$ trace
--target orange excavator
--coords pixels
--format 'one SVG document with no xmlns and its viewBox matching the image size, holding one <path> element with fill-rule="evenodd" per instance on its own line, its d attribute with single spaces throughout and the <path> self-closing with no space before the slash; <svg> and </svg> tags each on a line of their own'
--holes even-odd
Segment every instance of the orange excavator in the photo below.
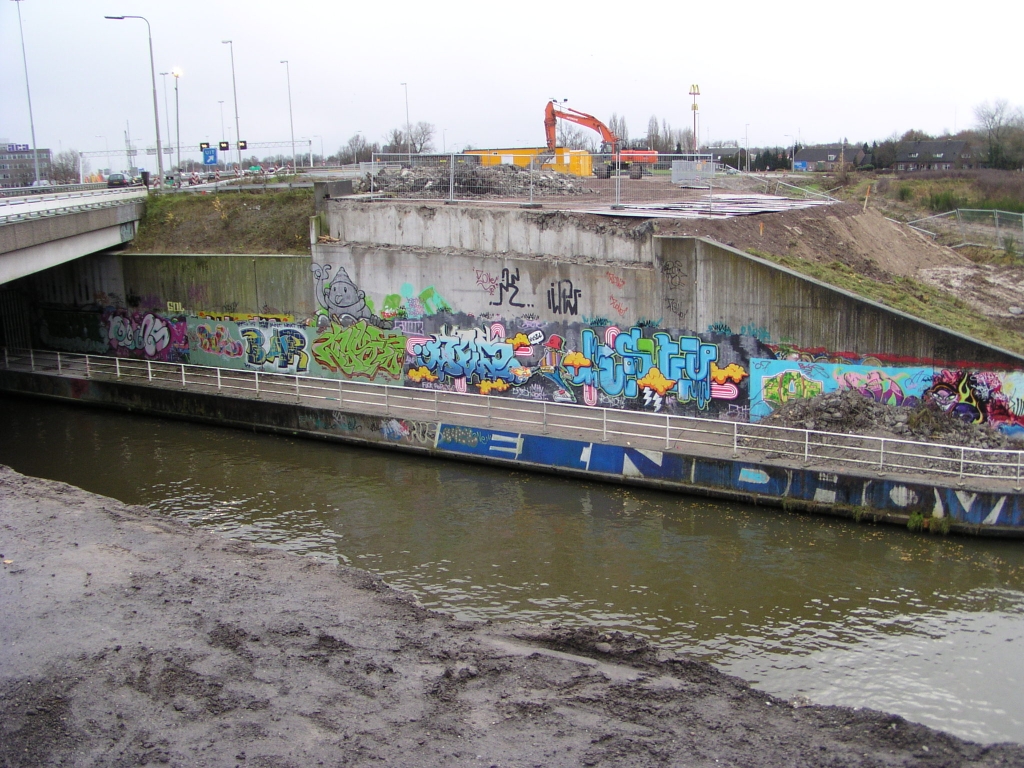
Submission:
<svg viewBox="0 0 1024 768">
<path fill-rule="evenodd" d="M 599 119 L 586 113 L 548 101 L 545 111 L 545 130 L 548 150 L 553 153 L 556 148 L 556 126 L 559 118 L 590 128 L 600 133 L 602 138 L 601 153 L 612 153 L 611 163 L 594 163 L 593 172 L 599 178 L 610 178 L 617 160 L 621 169 L 628 169 L 630 178 L 637 179 L 642 177 L 644 165 L 657 162 L 659 153 L 649 150 L 619 150 L 620 139 Z"/>
</svg>

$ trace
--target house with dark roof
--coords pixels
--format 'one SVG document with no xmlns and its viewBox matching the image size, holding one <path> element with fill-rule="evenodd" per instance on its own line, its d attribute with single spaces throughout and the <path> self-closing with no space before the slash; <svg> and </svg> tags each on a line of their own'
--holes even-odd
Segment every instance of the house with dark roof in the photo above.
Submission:
<svg viewBox="0 0 1024 768">
<path fill-rule="evenodd" d="M 897 149 L 894 167 L 897 172 L 908 172 L 934 170 L 970 169 L 978 167 L 979 158 L 968 142 L 961 140 L 925 140 L 901 143 Z"/>
<path fill-rule="evenodd" d="M 863 150 L 854 145 L 823 145 L 801 148 L 796 155 L 794 169 L 798 171 L 838 171 L 843 163 L 849 168 L 858 166 L 864 154 Z"/>
</svg>

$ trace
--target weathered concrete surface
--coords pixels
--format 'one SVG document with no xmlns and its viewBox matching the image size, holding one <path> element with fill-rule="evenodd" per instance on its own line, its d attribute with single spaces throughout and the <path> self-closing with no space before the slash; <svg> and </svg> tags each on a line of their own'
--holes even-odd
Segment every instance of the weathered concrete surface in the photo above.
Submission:
<svg viewBox="0 0 1024 768">
<path fill-rule="evenodd" d="M 725 245 L 701 238 L 657 237 L 658 266 L 663 282 L 666 318 L 671 325 L 701 330 L 718 323 L 739 329 L 745 326 L 769 329 L 772 339 L 785 339 L 802 348 L 817 348 L 830 353 L 852 352 L 861 355 L 886 355 L 906 358 L 908 362 L 962 363 L 967 368 L 973 364 L 998 363 L 1013 369 L 1024 365 L 1024 357 L 929 323 L 823 283 Z"/>
<path fill-rule="evenodd" d="M 291 766 L 381 764 L 411 766 L 716 766 L 1004 766 L 1024 764 L 1024 748 L 1011 744 L 982 747 L 880 712 L 834 707 L 794 707 L 700 663 L 665 654 L 634 638 L 585 630 L 461 623 L 424 609 L 365 572 L 235 542 L 64 484 L 28 478 L 3 467 L 0 476 L 0 759 L 3 766 Z"/>
<path fill-rule="evenodd" d="M 581 226 L 581 217 L 557 211 L 537 211 L 498 207 L 448 206 L 438 204 L 370 203 L 327 200 L 324 233 L 345 242 L 427 249 L 455 249 L 487 255 L 521 255 L 563 260 L 596 260 L 615 263 L 649 264 L 653 262 L 653 227 L 648 222 L 634 223 L 619 228 L 610 222 L 596 223 L 589 227 Z"/>
</svg>

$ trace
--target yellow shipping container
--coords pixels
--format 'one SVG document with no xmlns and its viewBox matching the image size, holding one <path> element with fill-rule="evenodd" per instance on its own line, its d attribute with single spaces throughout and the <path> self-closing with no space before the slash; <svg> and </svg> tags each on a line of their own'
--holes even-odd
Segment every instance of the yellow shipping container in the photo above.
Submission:
<svg viewBox="0 0 1024 768">
<path fill-rule="evenodd" d="M 593 171 L 592 156 L 584 150 L 571 150 L 557 147 L 553 154 L 543 147 L 538 148 L 511 148 L 468 150 L 466 154 L 479 156 L 481 165 L 515 165 L 521 167 L 529 167 L 540 155 L 551 156 L 551 161 L 542 163 L 541 169 L 548 170 L 585 177 L 591 176 Z"/>
</svg>

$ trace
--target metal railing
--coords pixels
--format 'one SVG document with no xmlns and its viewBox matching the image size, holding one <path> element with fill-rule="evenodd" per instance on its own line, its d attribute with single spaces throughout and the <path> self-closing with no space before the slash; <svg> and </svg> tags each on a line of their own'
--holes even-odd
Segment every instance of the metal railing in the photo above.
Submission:
<svg viewBox="0 0 1024 768">
<path fill-rule="evenodd" d="M 43 187 L 17 187 L 0 189 L 0 199 L 7 198 L 14 198 L 28 196 L 36 196 L 42 194 L 49 194 L 98 189 L 106 189 L 106 182 L 88 182 L 81 184 L 59 184 Z"/>
<path fill-rule="evenodd" d="M 143 188 L 115 189 L 102 188 L 90 190 L 71 192 L 51 193 L 29 197 L 11 198 L 0 199 L 0 224 L 23 221 L 48 216 L 52 216 L 132 203 L 147 197 L 147 191 Z"/>
<path fill-rule="evenodd" d="M 664 450 L 697 449 L 701 455 L 716 455 L 793 466 L 817 465 L 821 471 L 853 469 L 878 475 L 897 474 L 939 475 L 963 481 L 969 479 L 1004 480 L 1020 491 L 1024 451 L 1003 449 L 984 449 L 691 417 L 436 390 L 252 370 L 231 369 L 100 355 L 4 348 L 3 368 L 87 379 L 111 379 L 179 389 L 331 407 L 355 412 L 437 421 L 443 419 L 519 432 L 547 434 L 557 430 L 562 436 Z"/>
</svg>

